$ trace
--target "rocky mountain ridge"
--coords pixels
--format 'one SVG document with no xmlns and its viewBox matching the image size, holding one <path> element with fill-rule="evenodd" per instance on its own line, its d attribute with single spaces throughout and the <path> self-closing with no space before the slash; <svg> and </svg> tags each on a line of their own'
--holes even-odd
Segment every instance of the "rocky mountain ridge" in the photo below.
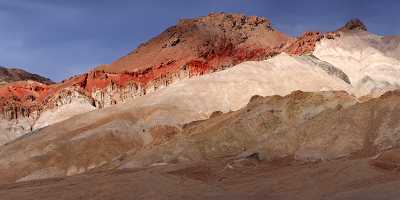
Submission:
<svg viewBox="0 0 400 200">
<path fill-rule="evenodd" d="M 49 86 L 33 82 L 18 82 L 0 86 L 2 129 L 12 134 L 14 138 L 35 129 L 51 124 L 41 119 L 50 118 L 52 123 L 64 120 L 77 114 L 126 102 L 141 96 L 147 95 L 179 81 L 223 70 L 245 61 L 254 60 L 263 60 L 285 52 L 292 56 L 307 55 L 312 54 L 321 41 L 340 41 L 345 35 L 362 33 L 366 31 L 365 25 L 359 20 L 352 20 L 336 31 L 327 33 L 315 32 L 309 32 L 296 39 L 288 37 L 272 28 L 271 24 L 267 19 L 259 17 L 250 17 L 238 14 L 218 13 L 213 13 L 207 16 L 188 20 L 182 20 L 175 26 L 171 27 L 156 37 L 141 45 L 131 53 L 108 65 L 100 66 L 94 70 Z M 338 77 L 350 85 L 354 82 L 343 69 L 315 56 L 313 58 L 304 56 L 303 60 L 312 65 L 318 65 L 327 73 Z M 364 93 L 354 93 L 359 96 L 368 95 L 371 89 L 376 90 L 372 96 L 377 96 L 389 88 L 393 89 L 397 88 L 396 84 L 389 84 L 377 82 L 373 78 L 367 83 L 356 84 Z M 379 88 L 373 89 L 379 83 Z M 39 119 L 41 115 L 46 116 Z"/>
<path fill-rule="evenodd" d="M 146 199 L 180 198 L 185 199 L 379 199 L 398 199 L 400 186 L 399 127 L 400 114 L 400 40 L 396 37 L 379 36 L 368 32 L 361 20 L 352 20 L 334 32 L 308 32 L 297 38 L 290 38 L 275 30 L 266 18 L 223 13 L 213 13 L 207 16 L 182 21 L 113 63 L 101 66 L 89 72 L 66 79 L 60 83 L 48 85 L 33 81 L 17 81 L 0 87 L 0 106 L 3 114 L 0 120 L 0 197 L 7 199 L 75 199 L 79 198 L 98 199 L 125 199 L 135 197 Z"/>
<path fill-rule="evenodd" d="M 26 96 L 35 96 L 34 102 L 40 111 L 40 107 L 52 107 L 48 101 L 64 89 L 68 90 L 72 89 L 94 99 L 96 107 L 100 108 L 112 104 L 124 102 L 126 98 L 131 98 L 145 94 L 158 89 L 178 80 L 216 71 L 221 70 L 247 60 L 258 60 L 267 58 L 279 52 L 278 48 L 290 39 L 283 34 L 275 31 L 268 20 L 258 17 L 249 17 L 237 14 L 214 13 L 207 16 L 189 20 L 182 20 L 175 26 L 168 29 L 148 42 L 139 46 L 136 50 L 110 65 L 103 65 L 90 72 L 72 78 L 53 86 L 41 86 L 39 97 L 33 94 L 37 92 L 28 89 L 30 82 L 23 92 L 12 92 L 19 90 L 19 86 L 24 84 L 11 85 L 2 87 L 4 101 L 9 105 L 15 105 L 19 108 L 9 108 L 1 106 L 3 111 L 24 109 L 29 111 L 33 109 L 29 104 L 24 108 Z M 177 34 L 186 39 L 175 39 L 180 41 L 179 47 L 177 42 L 171 42 Z M 193 56 L 189 58 L 186 54 L 182 56 L 179 52 L 185 52 L 193 51 Z M 151 55 L 156 51 L 163 58 L 157 59 Z M 263 41 L 255 46 L 252 46 L 254 42 L 259 40 Z M 131 60 L 134 63 L 124 64 L 126 59 Z M 240 43 L 244 48 L 236 47 Z M 187 47 L 193 50 L 187 51 Z M 7 116 L 18 116 L 12 114 Z"/>
<path fill-rule="evenodd" d="M 1 110 L 1 117 L 7 124 L 12 123 L 12 127 L 6 124 L 5 128 L 12 130 L 20 129 L 16 135 L 28 132 L 33 129 L 40 114 L 48 110 L 54 110 L 68 102 L 73 102 L 69 99 L 85 99 L 86 109 L 82 109 L 82 113 L 96 108 L 101 108 L 126 101 L 152 92 L 180 80 L 224 69 L 247 60 L 261 60 L 277 54 L 279 50 L 290 38 L 274 30 L 268 20 L 258 17 L 250 17 L 238 14 L 215 13 L 207 16 L 188 20 L 181 20 L 177 25 L 170 28 L 148 42 L 139 46 L 136 50 L 110 65 L 103 65 L 90 72 L 73 77 L 57 84 L 48 86 L 31 82 L 21 82 L 0 86 Z M 17 121 L 30 121 L 24 125 L 19 125 Z M 158 57 L 153 56 L 154 52 Z M 71 98 L 70 94 L 74 94 Z"/>
</svg>

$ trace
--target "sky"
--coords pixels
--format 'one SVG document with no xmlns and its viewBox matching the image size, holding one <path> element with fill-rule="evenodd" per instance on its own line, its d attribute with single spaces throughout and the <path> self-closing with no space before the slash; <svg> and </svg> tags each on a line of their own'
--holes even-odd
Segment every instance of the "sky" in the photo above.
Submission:
<svg viewBox="0 0 400 200">
<path fill-rule="evenodd" d="M 109 63 L 130 52 L 141 43 L 155 36 L 182 18 L 189 18 L 206 15 L 210 12 L 231 12 L 268 17 L 276 29 L 289 35 L 296 36 L 305 31 L 332 31 L 343 25 L 348 19 L 359 18 L 366 24 L 370 32 L 382 35 L 400 35 L 400 18 L 398 14 L 400 7 L 400 1 L 393 0 L 286 0 L 124 0 L 0 0 L 0 66 L 15 66 L 50 78 L 55 81 L 59 81 L 76 74 L 82 73 L 100 64 Z"/>
</svg>

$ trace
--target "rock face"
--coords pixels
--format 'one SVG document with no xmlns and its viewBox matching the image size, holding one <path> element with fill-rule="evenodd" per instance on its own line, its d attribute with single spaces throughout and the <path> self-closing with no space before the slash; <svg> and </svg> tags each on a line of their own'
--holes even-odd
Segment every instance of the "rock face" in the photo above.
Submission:
<svg viewBox="0 0 400 200">
<path fill-rule="evenodd" d="M 4 146 L 0 147 L 0 177 L 2 182 L 36 179 L 78 174 L 97 169 L 140 168 L 160 164 L 217 160 L 224 157 L 231 157 L 239 159 L 254 155 L 260 160 L 274 160 L 288 158 L 304 162 L 335 159 L 355 154 L 368 157 L 398 146 L 398 129 L 399 92 L 389 92 L 378 98 L 360 104 L 354 97 L 345 92 L 337 92 L 329 91 L 316 93 L 296 91 L 284 97 L 278 95 L 266 97 L 254 96 L 245 107 L 237 111 L 214 115 L 209 119 L 179 125 L 189 117 L 196 118 L 196 114 L 186 109 L 165 104 L 158 104 L 151 106 L 127 108 L 125 104 L 81 115 L 34 132 Z M 387 158 L 382 156 L 377 158 L 375 166 Z"/>
<path fill-rule="evenodd" d="M 159 145 L 173 139 L 182 128 L 191 130 L 192 125 L 180 126 L 180 124 L 192 121 L 196 119 L 202 119 L 196 112 L 188 107 L 179 107 L 169 104 L 156 104 L 158 105 L 140 107 L 120 105 L 84 114 L 33 132 L 0 148 L 0 176 L 2 181 L 19 179 L 27 176 L 32 177 L 31 173 L 38 173 L 51 168 L 52 173 L 47 174 L 70 175 L 81 173 L 113 162 L 117 157 L 129 152 L 135 152 L 151 145 Z M 309 118 L 327 108 L 334 108 L 339 104 L 345 107 L 355 103 L 355 99 L 343 92 L 318 95 L 307 100 L 302 92 L 293 94 L 289 98 L 299 99 L 292 103 L 310 101 L 308 113 L 302 113 L 301 109 L 296 109 L 292 112 L 300 112 L 302 118 Z M 273 97 L 282 108 L 286 106 L 286 98 Z M 222 114 L 211 119 L 219 119 L 227 116 Z M 11 172 L 7 166 L 14 166 L 15 173 Z M 320 107 L 311 108 L 315 101 Z M 147 160 L 137 160 L 146 164 Z M 253 98 L 250 104 L 258 100 Z M 149 157 L 152 162 L 154 157 Z M 172 132 L 166 138 L 168 132 Z M 44 159 L 35 159 L 40 157 Z"/>
<path fill-rule="evenodd" d="M 300 160 L 309 159 L 329 159 L 324 157 L 321 157 L 326 146 L 321 145 L 321 152 L 315 152 L 315 158 L 303 158 L 296 155 L 303 153 L 302 145 L 306 146 L 308 142 L 318 142 L 321 135 L 329 134 L 329 132 L 319 132 L 320 135 L 309 136 L 305 133 L 295 133 L 296 130 L 324 113 L 331 113 L 356 104 L 356 99 L 345 92 L 330 92 L 308 93 L 296 91 L 284 97 L 280 96 L 261 97 L 255 95 L 246 106 L 238 111 L 226 113 L 206 120 L 193 122 L 185 125 L 181 133 L 177 133 L 181 137 L 176 137 L 172 140 L 159 146 L 153 146 L 147 149 L 128 156 L 125 161 L 115 164 L 123 168 L 132 168 L 148 166 L 154 163 L 166 163 L 180 161 L 187 161 L 210 160 L 231 156 L 239 158 L 243 158 L 252 155 L 257 155 L 257 159 L 266 160 L 274 160 L 285 157 L 295 157 Z M 354 152 L 359 149 L 349 149 L 348 152 Z M 332 136 L 327 143 L 335 141 Z M 350 145 L 352 141 L 348 140 L 346 144 Z"/>
<path fill-rule="evenodd" d="M 21 69 L 15 68 L 7 68 L 0 66 L 0 85 L 3 84 L 19 81 L 30 80 L 38 82 L 45 84 L 53 84 L 54 82 L 47 78 L 43 77 L 39 75 L 30 73 Z"/>
<path fill-rule="evenodd" d="M 38 117 L 41 109 L 38 103 L 42 100 L 39 100 L 48 89 L 49 85 L 54 84 L 50 79 L 15 68 L 6 68 L 0 66 L 0 139 L 0 144 L 10 141 L 28 132 L 32 131 L 34 122 Z"/>
<path fill-rule="evenodd" d="M 32 131 L 32 127 L 35 121 L 39 115 L 39 107 L 36 102 L 38 98 L 41 98 L 43 92 L 47 90 L 48 86 L 37 82 L 31 81 L 27 81 L 25 82 L 16 82 L 2 86 L 0 86 L 0 103 L 1 111 L 0 120 L 1 144 L 14 139 L 28 132 Z"/>
<path fill-rule="evenodd" d="M 340 31 L 354 31 L 352 30 L 359 31 L 367 31 L 367 28 L 361 20 L 356 18 L 357 19 L 353 19 L 347 22 L 342 28 L 338 29 Z"/>
<path fill-rule="evenodd" d="M 352 88 L 346 81 L 332 73 L 326 71 L 326 69 L 321 67 L 315 58 L 308 58 L 314 60 L 314 63 L 307 60 L 308 56 L 297 57 L 293 57 L 283 53 L 268 60 L 262 61 L 251 61 L 242 63 L 226 70 L 186 80 L 173 84 L 166 88 L 132 101 L 132 103 L 138 106 L 165 105 L 172 105 L 201 114 L 207 117 L 215 111 L 227 112 L 239 109 L 246 105 L 250 98 L 255 95 L 269 96 L 272 95 L 286 95 L 296 90 L 309 91 L 317 91 L 340 90 L 351 92 Z"/>
<path fill-rule="evenodd" d="M 358 19 L 353 19 L 348 21 L 344 26 L 335 31 L 331 32 L 321 33 L 323 32 L 306 32 L 301 36 L 291 42 L 287 47 L 282 50 L 292 55 L 296 55 L 311 54 L 313 53 L 315 49 L 317 44 L 322 40 L 333 40 L 341 37 L 345 33 L 349 33 L 366 32 L 367 30 L 366 26 Z"/>
<path fill-rule="evenodd" d="M 400 85 L 399 79 L 400 73 L 400 61 L 398 52 L 396 52 L 395 43 L 399 42 L 394 39 L 388 43 L 386 38 L 363 31 L 352 31 L 350 32 L 341 32 L 341 36 L 332 40 L 324 39 L 317 43 L 316 47 L 313 53 L 316 57 L 331 64 L 345 73 L 354 87 L 356 87 L 356 95 L 361 96 L 365 95 L 378 96 L 386 91 L 396 88 Z"/>
<path fill-rule="evenodd" d="M 35 129 L 61 121 L 78 114 L 126 102 L 149 94 L 176 83 L 202 75 L 227 69 L 248 60 L 263 60 L 280 54 L 279 58 L 267 63 L 249 64 L 248 70 L 241 67 L 229 72 L 236 74 L 232 76 L 224 74 L 230 82 L 239 76 L 242 83 L 237 85 L 240 89 L 225 88 L 232 93 L 218 92 L 226 96 L 222 98 L 220 94 L 215 102 L 209 102 L 209 106 L 200 107 L 202 98 L 195 99 L 190 90 L 203 91 L 189 82 L 184 82 L 178 87 L 164 90 L 164 93 L 179 94 L 183 91 L 192 101 L 187 100 L 181 104 L 205 109 L 201 116 L 207 116 L 217 108 L 225 111 L 238 109 L 248 101 L 250 95 L 271 95 L 276 94 L 285 95 L 294 90 L 318 91 L 334 89 L 347 91 L 358 96 L 376 97 L 388 90 L 398 88 L 398 63 L 399 53 L 398 48 L 399 40 L 395 37 L 379 38 L 365 31 L 365 26 L 358 20 L 352 20 L 336 31 L 327 33 L 309 32 L 296 39 L 290 38 L 272 28 L 271 23 L 265 18 L 223 13 L 214 13 L 207 16 L 179 21 L 177 25 L 169 28 L 158 36 L 143 44 L 127 55 L 108 65 L 100 66 L 90 72 L 70 78 L 58 84 L 48 85 L 30 81 L 12 83 L 0 86 L 0 110 L 2 114 L 0 118 L 1 130 L 10 135 L 9 140 Z M 182 102 L 179 95 L 163 95 L 170 101 Z M 167 101 L 155 97 L 150 100 L 139 100 L 151 103 Z M 238 72 L 256 78 L 255 83 L 251 78 L 245 81 Z M 211 82 L 225 79 L 220 75 L 216 75 Z M 215 86 L 205 83 L 201 87 L 209 87 L 208 90 Z M 235 98 L 234 102 L 228 103 L 227 98 Z M 262 73 L 265 80 L 259 81 Z M 370 55 L 361 58 L 357 55 Z M 256 87 L 250 84 L 246 86 L 247 83 L 254 83 Z M 295 66 L 291 70 L 287 66 Z M 240 93 L 246 93 L 238 98 Z M 294 57 L 288 57 L 285 53 Z"/>
<path fill-rule="evenodd" d="M 313 91 L 330 90 L 343 90 L 351 92 L 351 88 L 344 77 L 338 76 L 333 68 L 327 71 L 326 66 L 319 63 L 318 59 L 310 56 L 292 57 L 284 53 L 266 61 L 260 61 L 246 62 L 225 70 L 189 79 L 182 80 L 162 89 L 153 88 L 153 92 L 148 94 L 140 87 L 133 84 L 122 89 L 115 84 L 125 84 L 122 79 L 112 79 L 119 76 L 109 76 L 101 81 L 107 86 L 107 81 L 114 83 L 107 87 L 107 94 L 112 94 L 114 99 L 121 101 L 131 98 L 137 98 L 129 104 L 138 107 L 143 107 L 158 104 L 171 105 L 196 114 L 195 118 L 187 117 L 186 122 L 208 117 L 211 113 L 217 110 L 226 112 L 239 109 L 245 105 L 253 95 L 285 95 L 295 90 Z M 14 119 L 23 119 L 28 118 L 32 122 L 26 126 L 30 129 L 22 129 L 17 135 L 21 135 L 25 131 L 33 130 L 68 118 L 74 115 L 92 110 L 98 107 L 108 107 L 100 102 L 109 102 L 109 106 L 114 103 L 111 98 L 96 90 L 91 94 L 79 89 L 80 85 L 74 89 L 64 89 L 55 94 L 51 95 L 53 88 L 42 85 L 36 85 L 38 92 L 30 93 L 30 87 L 28 91 L 22 90 L 20 98 L 27 98 L 32 95 L 36 99 L 43 98 L 44 107 L 35 107 L 37 104 L 26 105 L 33 110 L 38 109 L 40 113 L 33 115 L 26 111 L 26 115 L 21 115 L 9 105 L 3 105 L 11 109 L 5 113 L 8 117 L 4 123 Z M 75 78 L 86 84 L 85 88 L 90 88 L 94 85 L 102 83 L 98 80 L 92 80 L 89 75 L 88 79 Z M 91 76 L 104 76 L 104 73 Z M 72 83 L 66 82 L 62 84 L 70 84 L 74 88 Z M 15 108 L 23 107 L 16 104 Z M 68 80 L 73 83 L 77 80 Z M 297 79 L 300 75 L 303 79 Z M 3 143 L 8 141 L 0 141 Z"/>
<path fill-rule="evenodd" d="M 33 142 L 44 148 L 48 145 L 58 145 L 54 139 L 59 140 L 61 145 L 70 145 L 75 147 L 78 142 L 82 145 L 80 150 L 72 150 L 75 157 L 95 140 L 103 140 L 97 137 L 99 133 L 107 138 L 112 138 L 114 134 L 118 135 L 116 143 L 120 143 L 120 136 L 125 135 L 123 140 L 127 142 L 127 148 L 133 144 L 140 148 L 153 143 L 160 133 L 162 138 L 155 141 L 163 141 L 163 134 L 169 130 L 169 126 L 175 127 L 181 124 L 208 118 L 215 111 L 227 112 L 239 109 L 246 105 L 251 97 L 255 95 L 286 95 L 295 90 L 312 91 L 341 90 L 352 91 L 345 78 L 341 77 L 321 66 L 317 58 L 304 56 L 300 57 L 293 57 L 284 53 L 265 61 L 251 61 L 242 63 L 226 70 L 187 79 L 172 84 L 167 87 L 137 98 L 129 103 L 115 105 L 111 107 L 77 116 L 73 118 L 33 132 L 31 136 L 25 136 L 28 138 L 45 136 L 47 139 L 42 138 L 44 143 L 39 141 Z M 67 96 L 76 97 L 65 102 L 66 96 L 62 95 L 60 97 L 46 100 L 56 106 L 44 112 L 32 127 L 39 128 L 51 122 L 56 122 L 65 119 L 61 114 L 54 114 L 52 110 L 68 111 L 70 107 L 62 108 L 65 106 L 77 104 L 69 102 L 78 102 L 85 108 L 80 110 L 90 110 L 95 101 L 85 98 L 78 93 L 73 94 L 65 92 Z M 86 165 L 69 163 L 61 167 L 67 170 L 71 167 L 69 174 L 80 173 L 86 171 L 88 167 L 98 167 L 101 163 L 110 161 L 116 154 L 110 154 L 111 157 L 103 158 L 102 156 L 96 157 Z M 72 137 L 76 138 L 69 143 L 65 137 Z M 33 152 L 42 151 L 35 148 L 26 151 Z M 122 153 L 128 149 L 121 149 L 117 154 Z M 14 146 L 12 142 L 6 146 Z M 27 157 L 21 159 L 29 159 L 30 152 Z M 92 81 L 87 81 L 88 86 Z"/>
<path fill-rule="evenodd" d="M 10 120 L 19 120 L 28 115 L 33 120 L 30 124 L 34 123 L 42 112 L 62 112 L 66 109 L 59 109 L 60 102 L 74 102 L 68 99 L 75 98 L 77 93 L 85 99 L 86 109 L 82 109 L 66 114 L 52 114 L 52 116 L 70 116 L 90 110 L 94 107 L 101 108 L 120 103 L 145 95 L 180 80 L 221 70 L 248 60 L 262 60 L 277 54 L 284 45 L 292 39 L 273 29 L 270 22 L 266 18 L 245 16 L 238 14 L 214 13 L 207 16 L 193 19 L 180 20 L 177 25 L 169 28 L 158 36 L 143 44 L 129 54 L 108 65 L 100 66 L 90 72 L 76 76 L 54 85 L 48 86 L 30 82 L 20 82 L 16 84 L 0 86 L 2 102 L 0 109 L 3 113 L 2 117 L 6 124 Z M 22 132 L 26 132 L 25 128 L 20 128 Z M 51 123 L 38 122 L 43 125 Z M 32 127 L 41 127 L 36 124 Z M 60 120 L 50 120 L 54 122 Z"/>
<path fill-rule="evenodd" d="M 104 65 L 97 68 L 99 70 L 104 70 L 107 72 L 132 72 L 165 66 L 171 70 L 179 68 L 184 65 L 201 65 L 201 68 L 194 70 L 198 73 L 204 73 L 233 65 L 246 60 L 259 60 L 267 58 L 279 52 L 279 48 L 286 44 L 291 39 L 286 35 L 275 30 L 272 26 L 270 21 L 261 17 L 224 13 L 212 13 L 207 16 L 191 19 L 183 19 L 179 21 L 177 25 L 169 28 L 158 36 L 145 43 L 142 44 L 132 52 L 109 65 Z"/>
<path fill-rule="evenodd" d="M 325 38 L 325 34 L 320 32 L 305 32 L 303 35 L 298 38 L 288 46 L 283 51 L 291 55 L 297 55 L 310 54 L 314 51 L 316 44 L 324 38 Z"/>
<path fill-rule="evenodd" d="M 325 33 L 309 32 L 296 39 L 291 39 L 273 29 L 269 21 L 263 18 L 220 13 L 189 20 L 183 20 L 129 54 L 109 65 L 101 66 L 90 72 L 67 79 L 60 83 L 48 85 L 33 81 L 18 81 L 0 86 L 0 184 L 59 177 L 63 178 L 22 184 L 26 186 L 32 184 L 36 189 L 24 189 L 20 192 L 7 193 L 3 188 L 15 189 L 14 185 L 0 187 L 2 197 L 12 196 L 16 199 L 24 193 L 45 187 L 42 183 L 69 184 L 93 176 L 96 181 L 86 181 L 90 188 L 97 180 L 102 186 L 113 187 L 103 178 L 121 181 L 121 177 L 134 172 L 144 182 L 159 186 L 167 182 L 185 186 L 189 183 L 205 189 L 215 199 L 214 190 L 210 193 L 210 185 L 228 196 L 226 192 L 235 197 L 243 190 L 242 186 L 252 187 L 245 192 L 261 199 L 274 193 L 277 200 L 284 195 L 289 199 L 297 198 L 299 189 L 307 185 L 308 193 L 303 199 L 317 199 L 343 191 L 337 199 L 355 199 L 376 194 L 377 188 L 385 190 L 390 182 L 391 196 L 397 197 L 400 175 L 387 171 L 399 169 L 400 109 L 400 58 L 398 37 L 382 37 L 366 32 L 366 27 L 358 20 L 352 20 L 337 31 Z M 247 177 L 250 172 L 259 175 L 260 184 L 272 179 L 276 183 L 261 186 Z M 375 184 L 367 196 L 359 189 L 371 183 Z M 324 186 L 323 192 L 313 190 L 316 183 Z M 76 177 L 64 178 L 87 172 L 98 172 Z M 258 169 L 260 162 L 266 162 L 269 167 Z M 238 181 L 229 179 L 235 176 L 247 176 Z M 224 181 L 232 183 L 229 187 L 220 187 Z M 284 169 L 278 171 L 276 165 L 286 164 Z M 150 191 L 148 199 L 154 199 L 154 191 Z M 272 190 L 265 194 L 265 188 Z M 213 164 L 220 165 L 212 169 Z M 297 180 L 297 185 L 290 180 Z"/>
<path fill-rule="evenodd" d="M 341 76 L 346 75 L 350 84 L 355 88 L 354 94 L 358 96 L 367 96 L 376 97 L 387 91 L 399 88 L 399 81 L 400 43 L 399 37 L 395 36 L 380 36 L 367 32 L 366 26 L 358 19 L 353 19 L 346 23 L 344 26 L 333 32 L 322 33 L 320 32 L 306 32 L 283 50 L 291 55 L 298 55 L 311 54 L 321 60 L 340 70 Z"/>
<path fill-rule="evenodd" d="M 327 62 L 323 61 L 312 55 L 302 55 L 298 57 L 298 58 L 307 62 L 314 65 L 318 66 L 323 70 L 330 75 L 336 76 L 337 77 L 349 84 L 351 84 L 349 77 L 341 70 L 337 68 L 331 64 Z"/>
</svg>

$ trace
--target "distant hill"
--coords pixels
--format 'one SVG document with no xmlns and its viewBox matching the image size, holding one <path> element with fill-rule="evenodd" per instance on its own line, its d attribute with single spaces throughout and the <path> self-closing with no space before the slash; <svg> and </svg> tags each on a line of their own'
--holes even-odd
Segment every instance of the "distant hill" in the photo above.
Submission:
<svg viewBox="0 0 400 200">
<path fill-rule="evenodd" d="M 31 80 L 39 82 L 45 84 L 52 84 L 55 83 L 51 80 L 47 78 L 36 74 L 30 73 L 24 70 L 16 68 L 8 68 L 0 66 L 0 84 L 11 83 L 11 82 L 20 81 Z"/>
</svg>

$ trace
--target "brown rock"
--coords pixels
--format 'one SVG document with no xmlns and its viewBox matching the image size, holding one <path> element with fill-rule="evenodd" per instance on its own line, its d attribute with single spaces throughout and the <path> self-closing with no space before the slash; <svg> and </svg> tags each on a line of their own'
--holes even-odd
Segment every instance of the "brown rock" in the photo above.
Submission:
<svg viewBox="0 0 400 200">
<path fill-rule="evenodd" d="M 344 26 L 337 30 L 340 31 L 349 31 L 353 30 L 360 31 L 367 31 L 367 28 L 361 20 L 356 18 L 357 19 L 352 19 L 345 24 Z"/>
<path fill-rule="evenodd" d="M 12 82 L 29 80 L 36 81 L 45 84 L 53 84 L 54 82 L 47 78 L 43 77 L 39 75 L 30 73 L 21 69 L 15 68 L 9 68 L 1 67 L 0 65 L 0 84 L 8 83 Z"/>
</svg>

